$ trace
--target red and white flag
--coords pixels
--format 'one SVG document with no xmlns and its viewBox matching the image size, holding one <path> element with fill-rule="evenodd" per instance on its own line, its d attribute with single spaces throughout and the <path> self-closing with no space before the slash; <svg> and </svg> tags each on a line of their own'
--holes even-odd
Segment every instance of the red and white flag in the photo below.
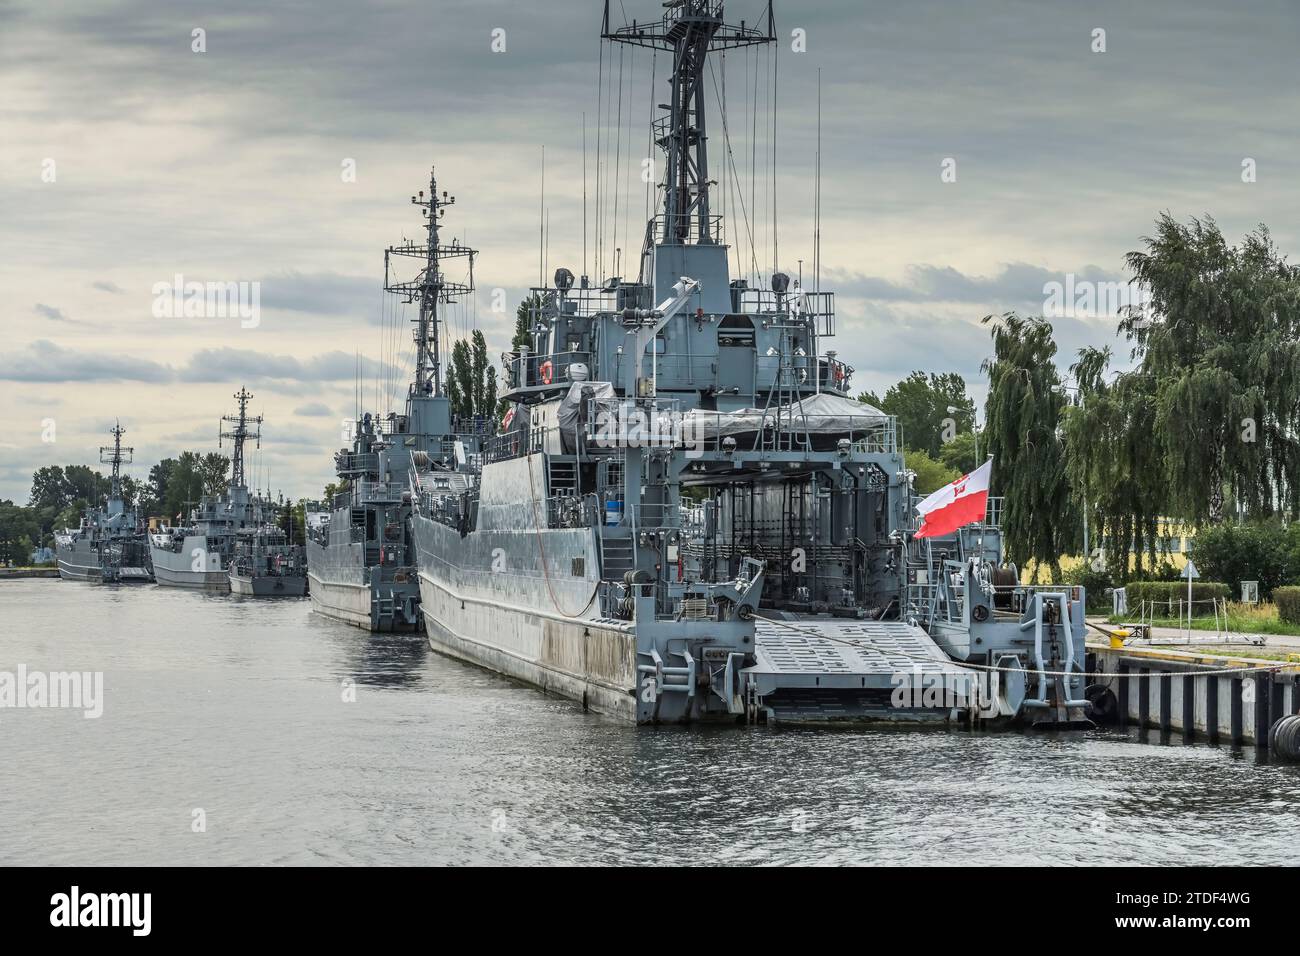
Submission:
<svg viewBox="0 0 1300 956">
<path fill-rule="evenodd" d="M 918 538 L 948 535 L 964 525 L 984 520 L 986 513 L 992 460 L 990 459 L 969 474 L 962 477 L 934 492 L 916 506 L 924 520 L 921 528 L 914 533 L 913 537 Z"/>
</svg>

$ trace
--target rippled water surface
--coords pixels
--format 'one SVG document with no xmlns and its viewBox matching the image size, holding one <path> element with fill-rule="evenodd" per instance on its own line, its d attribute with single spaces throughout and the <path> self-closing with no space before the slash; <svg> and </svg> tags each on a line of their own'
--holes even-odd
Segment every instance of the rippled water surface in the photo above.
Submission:
<svg viewBox="0 0 1300 956">
<path fill-rule="evenodd" d="M 1226 750 L 1172 744 L 1104 731 L 1051 735 L 756 728 L 634 729 L 432 653 L 419 636 L 373 636 L 312 614 L 308 601 L 267 602 L 149 587 L 98 587 L 48 580 L 0 581 L 0 670 L 103 671 L 105 704 L 102 718 L 86 720 L 78 710 L 0 710 L 0 862 L 82 864 L 763 863 L 1058 864 L 1291 863 L 1300 813 L 1300 768 L 1261 765 Z M 192 832 L 196 808 L 206 816 L 206 832 Z"/>
</svg>

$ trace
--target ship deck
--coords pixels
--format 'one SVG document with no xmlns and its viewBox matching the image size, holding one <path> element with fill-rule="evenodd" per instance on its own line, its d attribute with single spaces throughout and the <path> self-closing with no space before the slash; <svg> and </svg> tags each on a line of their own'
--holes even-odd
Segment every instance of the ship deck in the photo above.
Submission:
<svg viewBox="0 0 1300 956">
<path fill-rule="evenodd" d="M 744 671 L 772 718 L 782 721 L 852 719 L 902 720 L 909 721 L 946 719 L 948 710 L 894 706 L 891 698 L 901 679 L 965 683 L 974 672 L 951 660 L 922 628 L 905 623 L 805 617 L 782 621 L 758 620 L 756 630 L 756 664 Z"/>
</svg>

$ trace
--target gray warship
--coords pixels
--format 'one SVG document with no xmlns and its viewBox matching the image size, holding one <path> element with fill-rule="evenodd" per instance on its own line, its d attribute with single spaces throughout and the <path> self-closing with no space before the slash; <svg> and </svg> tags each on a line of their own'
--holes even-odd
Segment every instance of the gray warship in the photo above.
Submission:
<svg viewBox="0 0 1300 956">
<path fill-rule="evenodd" d="M 230 590 L 229 566 L 237 535 L 241 530 L 258 528 L 266 521 L 267 502 L 249 492 L 245 479 L 245 443 L 251 439 L 260 445 L 261 416 L 248 416 L 247 407 L 253 395 L 242 388 L 234 396 L 238 404 L 238 414 L 222 416 L 218 442 L 232 441 L 231 472 L 226 492 L 216 496 L 204 495 L 191 513 L 187 524 L 163 527 L 150 533 L 150 552 L 157 583 L 162 586 L 199 588 L 221 591 Z"/>
<path fill-rule="evenodd" d="M 133 448 L 122 448 L 121 439 L 125 431 L 118 422 L 110 431 L 113 436 L 113 445 L 100 447 L 100 462 L 111 465 L 111 484 L 108 496 L 102 507 L 92 507 L 83 515 L 79 527 L 66 529 L 55 534 L 59 573 L 62 579 L 104 583 L 147 583 L 153 580 L 147 536 L 134 510 L 127 508 L 123 495 L 120 470 L 122 464 L 132 462 Z"/>
<path fill-rule="evenodd" d="M 232 555 L 229 565 L 229 583 L 231 593 L 259 597 L 301 597 L 307 594 L 306 558 L 303 547 L 293 543 L 291 534 L 271 520 L 250 528 L 241 529 L 236 532 Z M 292 522 L 292 509 L 288 514 Z"/>
<path fill-rule="evenodd" d="M 561 267 L 550 286 L 533 289 L 530 346 L 503 355 L 510 404 L 505 430 L 464 463 L 412 462 L 412 528 L 427 637 L 433 649 L 540 687 L 629 722 L 880 720 L 914 722 L 1027 722 L 1057 726 L 1085 722 L 1082 587 L 1025 587 L 1002 562 L 995 500 L 984 519 L 943 539 L 916 541 L 916 502 L 895 419 L 850 397 L 851 368 L 823 346 L 835 333 L 834 293 L 808 289 L 773 267 L 764 289 L 730 275 L 722 218 L 711 209 L 704 94 L 710 53 L 775 42 L 771 5 L 759 26 L 727 23 L 720 0 L 673 0 L 658 19 L 611 28 L 606 2 L 602 39 L 671 53 L 670 94 L 651 135 L 663 154 L 662 203 L 646 226 L 637 277 L 577 278 Z"/>
<path fill-rule="evenodd" d="M 425 242 L 406 241 L 385 250 L 385 291 L 419 305 L 413 331 L 416 361 L 413 380 L 408 385 L 404 413 L 362 414 L 354 423 L 351 446 L 337 451 L 334 466 L 344 488 L 329 504 L 330 516 L 311 535 L 306 546 L 310 597 L 315 611 L 371 631 L 413 631 L 421 629 L 420 595 L 409 523 L 413 497 L 408 481 L 412 470 L 436 462 L 442 469 L 464 463 L 476 443 L 471 433 L 460 438 L 454 433 L 450 402 L 444 386 L 438 337 L 440 308 L 471 292 L 474 250 L 456 241 L 442 243 L 440 233 L 447 208 L 455 204 L 455 197 L 438 193 L 436 176 L 431 170 L 428 196 L 421 190 L 410 202 L 423 210 Z M 444 274 L 443 263 L 457 259 L 468 263 L 470 282 L 453 282 Z M 399 279 L 394 260 L 413 259 L 420 265 L 414 279 Z"/>
</svg>

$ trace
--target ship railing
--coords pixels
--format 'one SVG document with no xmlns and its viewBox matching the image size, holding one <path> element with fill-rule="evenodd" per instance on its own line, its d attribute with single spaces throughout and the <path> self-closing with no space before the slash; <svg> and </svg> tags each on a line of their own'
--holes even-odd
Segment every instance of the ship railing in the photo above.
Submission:
<svg viewBox="0 0 1300 956">
<path fill-rule="evenodd" d="M 932 582 L 908 584 L 906 590 L 907 612 L 906 617 L 914 617 L 924 626 L 928 626 L 933 619 L 937 594 L 937 585 Z"/>
<path fill-rule="evenodd" d="M 377 455 L 373 453 L 360 453 L 340 452 L 335 455 L 336 471 L 341 475 L 356 475 L 376 472 L 378 467 Z"/>
<path fill-rule="evenodd" d="M 557 384 L 567 382 L 570 367 L 575 364 L 584 364 L 590 369 L 591 353 L 583 351 L 566 351 L 551 353 L 507 353 L 503 358 L 506 365 L 507 379 L 509 386 L 514 388 Z"/>
<path fill-rule="evenodd" d="M 797 287 L 781 293 L 765 289 L 734 287 L 733 292 L 733 305 L 739 313 L 753 315 L 772 315 L 805 325 L 810 324 L 816 334 L 821 337 L 830 337 L 834 335 L 834 293 L 808 291 Z"/>
<path fill-rule="evenodd" d="M 672 227 L 665 231 L 669 223 L 669 217 L 661 212 L 648 223 L 648 228 L 652 241 L 665 241 L 671 243 L 695 243 L 705 238 L 700 228 L 699 217 L 690 211 L 684 210 L 673 215 Z M 721 243 L 724 235 L 723 217 L 719 215 L 707 216 L 708 232 L 708 239 L 716 243 Z M 668 121 L 663 118 L 655 122 L 654 135 L 656 141 L 662 140 L 668 133 Z"/>
<path fill-rule="evenodd" d="M 520 457 L 540 452 L 546 447 L 548 436 L 555 428 L 528 427 L 488 438 L 484 440 L 481 453 L 483 463 L 488 464 Z"/>
<path fill-rule="evenodd" d="M 587 401 L 584 443 L 590 449 L 641 447 L 684 447 L 691 438 L 680 400 L 675 398 L 657 398 L 638 402 L 630 398 L 611 401 L 593 398 Z"/>
<path fill-rule="evenodd" d="M 390 503 L 400 501 L 407 489 L 405 485 L 399 482 L 359 482 L 356 486 L 356 503 Z"/>
<path fill-rule="evenodd" d="M 852 454 L 892 454 L 898 451 L 896 420 L 892 417 L 883 417 L 872 424 L 843 432 L 843 438 L 849 440 Z M 799 415 L 778 414 L 775 409 L 769 409 L 763 424 L 764 430 L 769 432 L 779 427 L 788 441 L 783 440 L 778 450 L 806 449 L 814 436 L 807 431 Z M 736 452 L 750 452 L 754 450 L 754 432 L 744 433 L 738 436 L 703 436 L 692 433 L 692 429 L 686 428 L 683 437 L 683 444 L 693 452 L 715 452 L 733 447 Z M 727 442 L 728 437 L 736 439 L 736 446 L 730 446 Z M 770 446 L 760 443 L 760 450 L 772 450 Z M 725 420 L 725 413 L 720 413 L 719 420 Z"/>
</svg>

